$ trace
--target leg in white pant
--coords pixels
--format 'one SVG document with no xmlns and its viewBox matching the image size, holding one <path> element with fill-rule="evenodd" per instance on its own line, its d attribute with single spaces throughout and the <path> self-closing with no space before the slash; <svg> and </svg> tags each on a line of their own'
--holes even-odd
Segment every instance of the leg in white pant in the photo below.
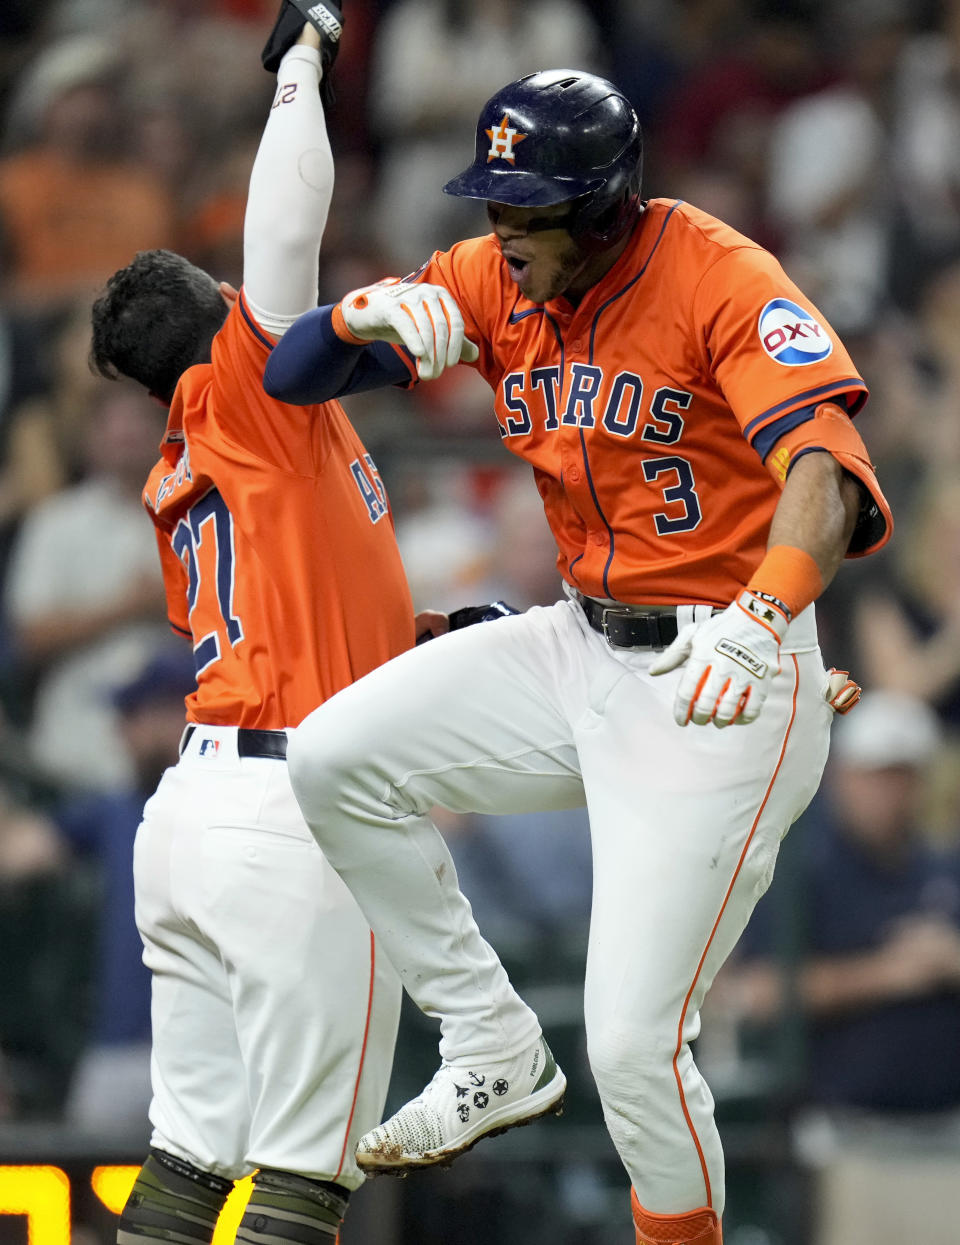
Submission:
<svg viewBox="0 0 960 1245">
<path fill-rule="evenodd" d="M 786 656 L 759 723 L 726 729 L 675 726 L 671 709 L 677 675 L 653 679 L 646 673 L 652 654 L 614 651 L 585 622 L 576 604 L 566 603 L 454 634 L 389 663 L 321 707 L 298 731 L 289 756 L 295 791 L 325 852 L 353 892 L 417 1004 L 442 1020 L 442 1057 L 453 1062 L 515 1053 L 538 1032 L 536 1021 L 513 992 L 495 955 L 479 935 L 441 838 L 425 814 L 435 802 L 457 811 L 509 812 L 562 807 L 587 797 L 594 854 L 594 891 L 585 1009 L 591 1063 L 611 1135 L 646 1210 L 677 1214 L 705 1204 L 723 1210 L 723 1161 L 710 1094 L 690 1055 L 703 997 L 770 879 L 780 838 L 816 790 L 825 759 L 830 712 L 821 694 L 824 673 L 817 650 Z"/>
<path fill-rule="evenodd" d="M 700 1032 L 699 1009 L 713 978 L 738 939 L 756 903 L 769 884 L 782 835 L 813 795 L 826 758 L 828 709 L 820 692 L 824 673 L 816 651 L 784 659 L 783 673 L 774 683 L 760 723 L 723 729 L 675 726 L 670 713 L 674 687 L 644 674 L 651 657 L 630 656 L 636 675 L 616 688 L 601 718 L 577 738 L 589 808 L 594 858 L 594 891 L 585 999 L 588 1052 L 609 1130 L 643 1207 L 660 1214 L 680 1214 L 702 1205 L 723 1213 L 724 1165 L 710 1091 L 694 1063 L 689 1044 Z"/>
<path fill-rule="evenodd" d="M 570 728 L 553 692 L 558 661 L 568 660 L 555 632 L 555 613 L 564 605 L 469 628 L 405 653 L 340 693 L 309 716 L 291 737 L 287 759 L 297 798 L 326 856 L 348 884 L 412 998 L 428 1014 L 441 1018 L 441 1056 L 452 1063 L 462 1056 L 504 1058 L 526 1048 L 539 1034 L 538 1020 L 514 992 L 495 953 L 481 937 L 458 883 L 452 857 L 427 813 L 436 803 L 456 811 L 516 812 L 582 806 L 584 799 Z"/>
</svg>

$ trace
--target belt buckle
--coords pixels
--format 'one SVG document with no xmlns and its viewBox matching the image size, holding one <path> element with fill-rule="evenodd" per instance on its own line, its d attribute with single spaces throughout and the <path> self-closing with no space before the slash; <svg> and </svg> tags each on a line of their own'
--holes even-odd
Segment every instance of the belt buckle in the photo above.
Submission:
<svg viewBox="0 0 960 1245">
<path fill-rule="evenodd" d="M 612 616 L 616 618 L 625 619 L 633 618 L 637 617 L 637 613 L 624 607 L 614 606 L 609 607 L 603 607 L 600 620 L 601 625 L 600 629 L 603 636 L 607 643 L 614 647 L 618 647 L 610 637 L 609 630 L 608 616 Z"/>
</svg>

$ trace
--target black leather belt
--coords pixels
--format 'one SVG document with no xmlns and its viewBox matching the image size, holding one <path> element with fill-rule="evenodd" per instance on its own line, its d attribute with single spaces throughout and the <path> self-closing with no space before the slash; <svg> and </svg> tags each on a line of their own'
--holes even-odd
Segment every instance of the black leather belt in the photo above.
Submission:
<svg viewBox="0 0 960 1245">
<path fill-rule="evenodd" d="M 287 736 L 285 731 L 237 728 L 237 753 L 240 758 L 253 758 L 286 759 Z M 197 729 L 196 724 L 189 724 L 184 733 L 180 747 L 180 755 L 184 753 L 190 740 Z"/>
<path fill-rule="evenodd" d="M 590 626 L 602 634 L 613 647 L 662 649 L 670 645 L 677 636 L 678 627 L 675 609 L 658 612 L 642 612 L 642 607 L 608 606 L 591 598 L 580 596 L 579 600 Z"/>
</svg>

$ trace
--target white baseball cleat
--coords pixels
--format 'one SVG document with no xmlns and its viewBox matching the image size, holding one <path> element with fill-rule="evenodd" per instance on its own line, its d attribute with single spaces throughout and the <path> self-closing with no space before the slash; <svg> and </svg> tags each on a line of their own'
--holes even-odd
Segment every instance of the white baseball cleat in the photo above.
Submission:
<svg viewBox="0 0 960 1245">
<path fill-rule="evenodd" d="M 454 1065 L 444 1062 L 424 1090 L 389 1119 L 360 1138 L 356 1152 L 357 1165 L 369 1175 L 386 1172 L 400 1175 L 413 1169 L 448 1164 L 482 1139 L 529 1123 L 549 1113 L 561 1115 L 567 1080 L 542 1037 L 514 1058 L 475 1065 Z"/>
</svg>

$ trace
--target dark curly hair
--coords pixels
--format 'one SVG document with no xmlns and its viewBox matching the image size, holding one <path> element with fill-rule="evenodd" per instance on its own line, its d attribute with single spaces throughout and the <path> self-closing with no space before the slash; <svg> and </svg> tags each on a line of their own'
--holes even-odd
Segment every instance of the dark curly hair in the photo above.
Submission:
<svg viewBox="0 0 960 1245">
<path fill-rule="evenodd" d="M 139 252 L 130 264 L 113 275 L 92 307 L 91 367 L 110 379 L 122 374 L 143 384 L 154 395 L 169 404 L 181 374 L 193 364 L 209 361 L 212 340 L 226 318 L 228 308 L 213 278 L 178 254 L 161 249 Z"/>
</svg>

